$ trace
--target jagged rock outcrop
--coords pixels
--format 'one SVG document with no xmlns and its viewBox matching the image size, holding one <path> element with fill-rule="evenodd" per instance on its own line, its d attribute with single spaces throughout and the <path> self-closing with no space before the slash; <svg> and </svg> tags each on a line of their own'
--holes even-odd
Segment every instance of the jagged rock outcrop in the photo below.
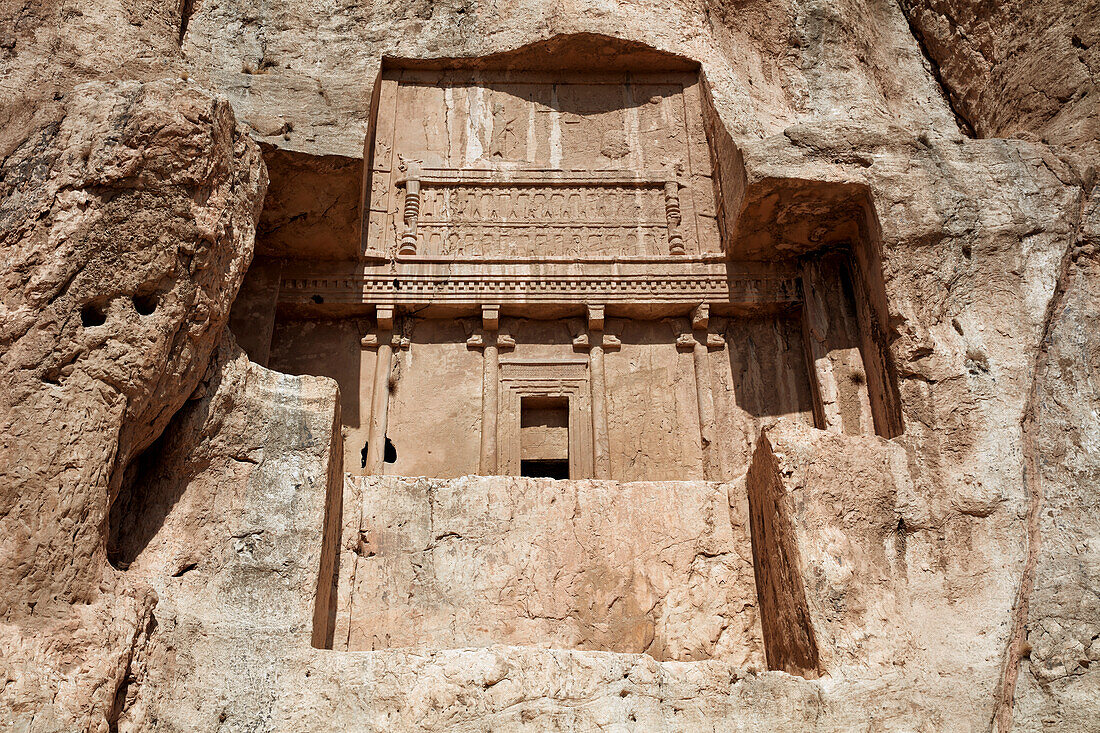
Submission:
<svg viewBox="0 0 1100 733">
<path fill-rule="evenodd" d="M 973 0 L 902 0 L 901 4 L 957 112 L 980 137 L 1018 137 L 1066 147 L 1080 155 L 1085 165 L 1095 166 L 1100 153 L 1100 84 L 1100 4 L 1093 0 L 1079 2 L 1014 0 L 1009 2 L 977 2 Z"/>
<path fill-rule="evenodd" d="M 105 727 L 137 636 L 144 633 L 154 594 L 125 580 L 108 563 L 108 512 L 124 480 L 124 470 L 158 435 L 199 383 L 251 257 L 255 223 L 267 181 L 257 145 L 239 132 L 228 104 L 189 84 L 165 82 L 89 83 L 38 109 L 35 124 L 24 129 L 22 141 L 6 150 L 0 174 L 0 244 L 3 248 L 0 355 L 0 479 L 6 487 L 0 499 L 0 567 L 3 675 L 15 683 L 4 686 L 4 717 L 36 721 L 36 730 Z"/>
</svg>

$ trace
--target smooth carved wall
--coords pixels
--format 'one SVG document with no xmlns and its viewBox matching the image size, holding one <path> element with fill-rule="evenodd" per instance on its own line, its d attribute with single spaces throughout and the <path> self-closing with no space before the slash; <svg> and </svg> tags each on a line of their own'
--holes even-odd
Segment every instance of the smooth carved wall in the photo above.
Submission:
<svg viewBox="0 0 1100 733">
<path fill-rule="evenodd" d="M 622 346 L 606 355 L 607 410 L 613 477 L 625 481 L 702 479 L 703 475 L 692 358 L 674 347 L 676 336 L 687 323 L 614 319 L 607 328 L 621 334 Z M 396 462 L 384 464 L 385 474 L 447 478 L 478 473 L 483 370 L 481 353 L 467 348 L 464 333 L 475 328 L 471 318 L 460 321 L 416 319 L 407 328 L 411 345 L 394 358 L 388 436 L 396 450 Z M 569 406 L 581 414 L 571 426 L 571 438 L 591 442 L 589 383 L 586 354 L 576 352 L 571 344 L 572 334 L 581 327 L 579 319 L 553 321 L 505 318 L 500 329 L 516 338 L 516 346 L 501 356 L 501 402 L 498 441 L 502 456 L 501 474 L 518 474 L 521 455 L 519 414 L 508 403 L 512 387 L 518 380 L 512 368 L 521 364 L 535 379 L 544 372 L 555 394 L 577 392 L 560 365 L 580 365 L 581 389 Z M 576 477 L 591 476 L 591 445 L 571 450 L 571 459 L 587 449 Z M 346 459 L 358 461 L 363 442 L 348 443 Z M 356 390 L 358 377 L 342 380 L 342 392 Z"/>
<path fill-rule="evenodd" d="M 708 146 L 702 120 L 698 74 L 559 74 L 389 70 L 380 78 L 369 173 L 364 250 L 368 256 L 392 256 L 406 228 L 405 183 L 414 164 L 420 189 L 416 253 L 427 256 L 550 257 L 571 258 L 668 255 L 670 246 L 690 254 L 720 251 Z"/>
<path fill-rule="evenodd" d="M 775 619 L 799 618 L 790 578 L 762 574 L 770 556 L 756 536 L 772 535 L 773 518 L 752 516 L 743 478 L 759 451 L 761 421 L 782 416 L 820 429 L 855 435 L 898 433 L 888 350 L 873 300 L 883 291 L 871 232 L 840 222 L 844 237 L 791 248 L 764 212 L 745 217 L 735 174 L 716 179 L 715 170 L 737 171 L 736 149 L 716 121 L 698 71 L 594 74 L 386 67 L 378 80 L 365 152 L 360 247 L 355 259 L 270 261 L 254 273 L 242 299 L 241 323 L 272 304 L 270 320 L 249 343 L 277 370 L 333 376 L 340 383 L 345 456 L 344 528 L 333 646 L 338 649 L 441 648 L 509 644 L 650 654 L 660 660 L 720 659 L 748 665 L 769 665 L 814 674 L 814 654 L 781 648 Z M 558 483 L 519 475 L 603 480 Z M 809 217 L 783 225 L 810 227 Z M 826 187 L 811 194 L 844 196 Z"/>
<path fill-rule="evenodd" d="M 738 191 L 716 189 L 715 170 L 737 169 L 736 151 L 716 126 L 699 71 L 593 73 L 441 68 L 396 68 L 386 65 L 377 82 L 364 162 L 361 256 L 339 264 L 282 259 L 277 293 L 258 275 L 248 315 L 275 302 L 269 364 L 278 370 L 334 376 L 341 384 L 346 468 L 352 473 L 450 478 L 474 473 L 516 475 L 522 471 L 521 408 L 524 399 L 565 400 L 569 476 L 630 481 L 689 479 L 728 480 L 743 472 L 761 419 L 788 415 L 819 428 L 850 434 L 896 434 L 901 428 L 884 396 L 892 391 L 885 344 L 869 307 L 878 272 L 865 239 L 790 250 L 771 240 L 767 222 L 721 221 L 715 201 L 732 210 Z M 730 241 L 748 236 L 756 247 L 736 249 L 745 260 L 732 259 Z"/>
<path fill-rule="evenodd" d="M 506 644 L 647 654 L 659 660 L 693 661 L 719 658 L 737 666 L 764 667 L 764 650 L 754 582 L 747 499 L 740 483 L 668 482 L 569 482 L 503 477 L 449 480 L 373 476 L 348 478 L 345 486 L 346 510 L 354 512 L 356 552 L 346 554 L 340 566 L 342 593 L 336 616 L 334 648 L 363 651 L 402 647 L 433 650 Z"/>
</svg>

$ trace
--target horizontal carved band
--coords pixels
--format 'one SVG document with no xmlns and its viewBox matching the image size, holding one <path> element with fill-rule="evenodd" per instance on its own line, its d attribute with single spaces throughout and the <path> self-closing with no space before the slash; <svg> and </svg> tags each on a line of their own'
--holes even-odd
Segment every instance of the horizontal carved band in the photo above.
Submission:
<svg viewBox="0 0 1100 733">
<path fill-rule="evenodd" d="M 612 302 L 652 303 L 707 302 L 753 305 L 799 303 L 801 298 L 794 278 L 750 277 L 729 277 L 723 274 L 690 274 L 663 276 L 647 273 L 636 275 L 584 275 L 546 273 L 535 276 L 516 277 L 505 274 L 404 274 L 400 276 L 373 274 L 341 278 L 291 277 L 282 281 L 279 301 L 291 303 L 316 303 L 409 304 L 433 302 L 449 302 L 458 304 L 543 302 L 565 303 Z"/>
<path fill-rule="evenodd" d="M 546 186 L 561 185 L 640 186 L 663 186 L 667 181 L 676 179 L 676 171 L 669 169 L 656 169 L 643 171 L 615 170 L 567 170 L 548 168 L 510 168 L 488 169 L 466 168 L 460 169 L 419 167 L 415 176 L 422 184 L 451 185 L 512 185 L 521 184 Z M 399 185 L 411 176 L 398 179 Z"/>
</svg>

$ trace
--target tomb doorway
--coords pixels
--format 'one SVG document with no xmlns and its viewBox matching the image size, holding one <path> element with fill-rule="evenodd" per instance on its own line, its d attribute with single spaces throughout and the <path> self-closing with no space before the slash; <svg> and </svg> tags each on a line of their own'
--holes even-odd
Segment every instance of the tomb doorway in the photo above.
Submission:
<svg viewBox="0 0 1100 733">
<path fill-rule="evenodd" d="M 527 477 L 542 477 L 558 479 L 569 479 L 569 402 L 567 397 L 530 396 L 521 398 L 520 413 L 520 475 Z"/>
</svg>

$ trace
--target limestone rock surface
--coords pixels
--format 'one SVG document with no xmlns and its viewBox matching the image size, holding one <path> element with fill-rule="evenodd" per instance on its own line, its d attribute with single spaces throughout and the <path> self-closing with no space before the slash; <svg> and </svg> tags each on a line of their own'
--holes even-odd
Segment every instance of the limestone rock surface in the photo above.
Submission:
<svg viewBox="0 0 1100 733">
<path fill-rule="evenodd" d="M 1100 243 L 1097 1 L 857 0 L 651 0 L 328 3 L 234 0 L 49 1 L 0 4 L 0 590 L 0 727 L 29 731 L 615 730 L 724 731 L 1100 730 L 1100 462 Z M 432 59 L 508 54 L 534 43 L 585 68 L 631 61 L 630 48 L 649 48 L 699 61 L 713 101 L 714 152 L 730 174 L 723 196 L 736 252 L 806 253 L 823 241 L 865 240 L 882 288 L 868 295 L 884 345 L 878 357 L 897 374 L 891 437 L 849 436 L 763 415 L 744 444 L 723 446 L 748 468 L 725 483 L 567 483 L 506 478 L 346 478 L 339 426 L 341 404 L 358 403 L 324 378 L 279 374 L 248 362 L 224 331 L 255 246 L 272 259 L 250 273 L 256 313 L 275 303 L 282 257 L 357 251 L 359 172 L 381 58 Z M 242 311 L 232 329 L 262 362 L 272 331 Z M 615 627 L 580 621 L 599 603 Z M 265 156 L 280 184 L 266 203 Z M 605 569 L 589 589 L 584 571 L 598 561 Z"/>
<path fill-rule="evenodd" d="M 653 730 L 847 730 L 870 723 L 884 730 L 980 729 L 986 724 L 1013 597 L 999 586 L 1018 581 L 1023 549 L 997 511 L 983 518 L 958 514 L 946 528 L 919 526 L 920 506 L 902 449 L 879 439 L 830 435 L 785 419 L 770 425 L 747 477 L 728 484 L 633 483 L 628 489 L 635 498 L 662 503 L 673 485 L 684 495 L 740 495 L 751 506 L 757 499 L 752 487 L 762 473 L 771 476 L 797 531 L 798 562 L 791 577 L 804 581 L 820 645 L 840 650 L 820 657 L 821 679 L 761 670 L 758 662 L 731 657 L 698 661 L 657 661 L 649 654 L 539 647 L 529 630 L 523 645 L 466 645 L 474 630 L 492 617 L 473 614 L 453 617 L 454 648 L 440 635 L 429 645 L 361 651 L 315 648 L 325 637 L 315 632 L 331 620 L 315 616 L 309 593 L 337 537 L 330 533 L 339 500 L 352 507 L 373 484 L 422 495 L 429 488 L 442 498 L 434 518 L 452 528 L 469 522 L 466 535 L 439 541 L 467 543 L 486 571 L 508 569 L 516 553 L 504 553 L 480 502 L 447 507 L 446 495 L 521 496 L 583 495 L 611 485 L 494 477 L 422 481 L 411 479 L 348 479 L 341 487 L 332 471 L 339 454 L 335 390 L 328 380 L 289 377 L 258 368 L 227 346 L 218 357 L 208 396 L 188 404 L 165 433 L 143 503 L 127 514 L 138 552 L 130 571 L 156 587 L 158 628 L 142 649 L 119 719 L 119 730 L 196 730 L 327 730 L 334 726 L 368 730 L 595 730 L 608 727 Z M 419 560 L 391 536 L 367 541 L 355 572 L 363 573 L 365 559 L 419 563 L 425 575 L 445 573 L 448 550 Z M 966 562 L 951 562 L 952 547 L 941 539 L 944 529 L 985 549 L 1001 545 L 1004 553 L 975 578 Z M 633 546 L 634 568 L 666 565 L 653 543 Z M 627 537 L 631 515 L 610 512 L 599 521 Z M 610 532 L 589 537 L 592 548 L 614 557 L 616 540 Z M 943 611 L 959 605 L 969 608 L 967 644 L 960 646 L 959 615 Z M 702 617 L 713 597 L 699 593 L 684 606 Z M 396 621 L 376 615 L 364 620 L 384 633 Z M 410 618 L 431 609 L 431 594 L 407 610 Z M 417 587 L 399 575 L 389 594 Z M 511 531 L 531 535 L 533 526 L 522 519 Z M 351 573 L 344 548 L 337 573 Z M 398 516 L 403 500 L 386 512 Z"/>
<path fill-rule="evenodd" d="M 154 440 L 201 379 L 251 255 L 254 227 L 267 180 L 256 144 L 238 132 L 228 103 L 179 82 L 92 82 L 76 88 L 59 103 L 43 106 L 20 142 L 7 148 L 0 173 L 0 244 L 4 254 L 0 270 L 0 478 L 7 487 L 0 498 L 0 571 L 3 662 L 5 714 L 31 714 L 44 729 L 105 726 L 136 637 L 144 632 L 154 595 L 121 579 L 108 562 L 108 511 L 130 461 Z"/>
<path fill-rule="evenodd" d="M 763 667 L 745 502 L 740 486 L 699 482 L 632 483 L 468 478 L 453 481 L 394 477 L 348 478 L 342 550 L 341 602 L 337 617 L 337 648 L 372 650 L 399 647 L 431 649 L 499 644 L 646 653 L 660 661 L 720 658 L 741 667 Z"/>
<path fill-rule="evenodd" d="M 903 0 L 901 5 L 938 72 L 959 114 L 981 137 L 1018 137 L 1067 146 L 1081 155 L 1086 165 L 1096 165 L 1100 150 L 1100 122 L 1096 111 L 1100 104 L 1100 3 L 1090 0 L 1082 2 L 1044 1 L 976 2 L 972 0 Z"/>
<path fill-rule="evenodd" d="M 1026 577 L 1027 603 L 1021 610 L 1016 629 L 1024 647 L 1016 669 L 1015 730 L 1090 730 L 1100 721 L 1096 692 L 1100 684 L 1095 660 L 1100 650 L 1100 532 L 1096 511 L 1100 447 L 1100 424 L 1095 413 L 1100 381 L 1100 347 L 1092 320 L 1100 304 L 1100 277 L 1096 255 L 1100 241 L 1100 198 L 1095 189 L 1084 215 L 1077 244 L 1066 257 L 1064 286 L 1050 310 L 1049 335 L 1036 359 L 1037 378 L 1025 423 L 1027 439 L 1035 445 L 1034 457 L 1028 466 L 1033 508 L 1029 529 L 1032 548 Z"/>
</svg>

